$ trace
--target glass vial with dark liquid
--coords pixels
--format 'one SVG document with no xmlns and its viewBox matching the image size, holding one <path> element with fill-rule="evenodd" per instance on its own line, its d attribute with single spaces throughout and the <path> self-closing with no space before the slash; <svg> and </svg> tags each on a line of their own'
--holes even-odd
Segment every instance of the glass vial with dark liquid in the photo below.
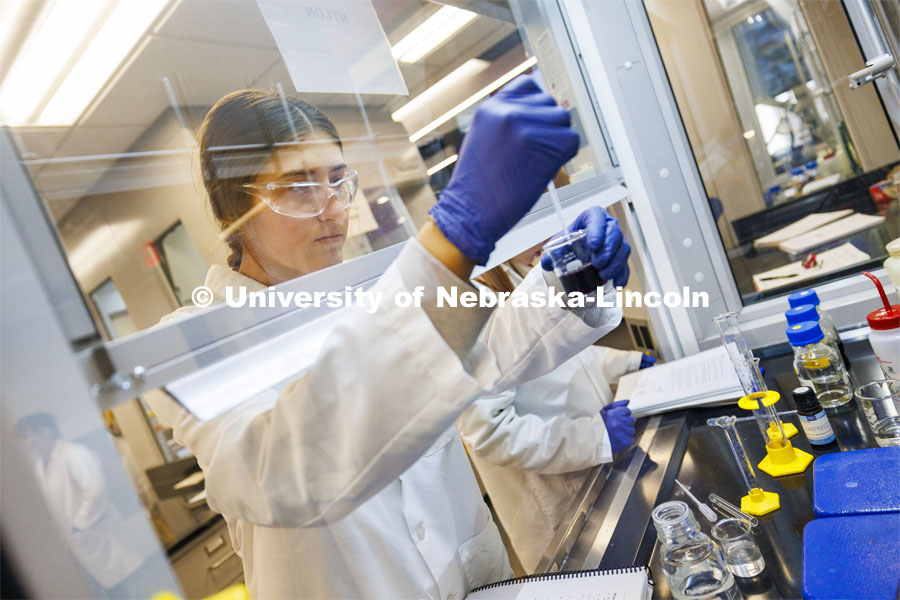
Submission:
<svg viewBox="0 0 900 600">
<path fill-rule="evenodd" d="M 835 442 L 835 435 L 824 409 L 819 402 L 814 390 L 807 386 L 801 386 L 793 390 L 792 395 L 797 408 L 799 421 L 810 444 L 817 446 L 822 446 Z"/>
</svg>

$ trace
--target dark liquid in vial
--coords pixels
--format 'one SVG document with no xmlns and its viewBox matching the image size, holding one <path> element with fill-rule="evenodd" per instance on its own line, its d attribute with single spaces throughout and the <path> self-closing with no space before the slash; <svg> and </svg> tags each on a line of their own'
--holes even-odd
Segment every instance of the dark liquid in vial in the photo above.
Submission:
<svg viewBox="0 0 900 600">
<path fill-rule="evenodd" d="M 578 292 L 586 294 L 593 293 L 598 287 L 602 287 L 606 282 L 600 278 L 598 271 L 592 265 L 587 265 L 579 269 L 559 277 L 564 289 L 567 293 Z"/>
</svg>

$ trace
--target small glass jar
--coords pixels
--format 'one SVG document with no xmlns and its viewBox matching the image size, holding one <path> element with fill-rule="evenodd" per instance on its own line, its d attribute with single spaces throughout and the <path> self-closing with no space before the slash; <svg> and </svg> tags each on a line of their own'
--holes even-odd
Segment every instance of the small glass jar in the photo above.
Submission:
<svg viewBox="0 0 900 600">
<path fill-rule="evenodd" d="M 817 322 L 805 322 L 790 327 L 785 331 L 794 351 L 794 369 L 801 384 L 813 388 L 820 403 L 827 408 L 834 408 L 844 405 L 852 399 L 852 392 L 850 380 L 840 354 L 824 341 L 824 333 Z"/>
<path fill-rule="evenodd" d="M 900 446 L 900 381 L 889 379 L 871 382 L 856 389 L 855 393 L 858 401 L 862 407 L 877 444 L 881 446 Z"/>
<path fill-rule="evenodd" d="M 721 520 L 713 526 L 711 531 L 712 535 L 722 547 L 727 568 L 735 575 L 742 577 L 754 577 L 762 572 L 765 568 L 765 561 L 748 525 L 739 519 L 732 518 Z"/>
<path fill-rule="evenodd" d="M 663 571 L 673 596 L 679 600 L 734 600 L 742 598 L 733 576 L 727 567 L 721 548 L 702 532 L 691 510 L 684 502 L 670 501 L 657 506 L 651 514 L 661 545 L 661 560 Z"/>
</svg>

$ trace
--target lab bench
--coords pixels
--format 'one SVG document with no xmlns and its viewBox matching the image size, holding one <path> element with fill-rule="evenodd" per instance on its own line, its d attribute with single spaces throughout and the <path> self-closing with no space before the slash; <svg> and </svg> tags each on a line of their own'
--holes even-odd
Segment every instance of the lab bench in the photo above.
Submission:
<svg viewBox="0 0 900 600">
<path fill-rule="evenodd" d="M 750 414 L 734 405 L 689 409 L 640 419 L 637 425 L 636 444 L 611 464 L 596 467 L 587 478 L 567 518 L 560 527 L 538 567 L 538 572 L 567 571 L 596 568 L 609 569 L 637 565 L 649 565 L 656 584 L 654 598 L 672 597 L 660 566 L 659 546 L 651 517 L 652 508 L 667 500 L 681 500 L 689 504 L 707 535 L 711 525 L 673 482 L 677 478 L 704 502 L 712 492 L 739 506 L 746 489 L 723 431 L 706 425 L 708 418 L 727 414 L 748 418 L 736 424 L 763 489 L 780 495 L 781 509 L 759 518 L 756 539 L 767 564 L 763 573 L 752 579 L 735 578 L 745 598 L 801 598 L 802 536 L 804 526 L 813 519 L 813 465 L 802 474 L 773 478 L 755 468 L 766 452 L 757 424 Z M 815 455 L 877 446 L 855 399 L 843 407 L 827 410 L 837 441 L 821 449 L 809 445 L 795 414 L 782 417 L 801 431 L 790 440 L 794 446 Z M 793 356 L 788 345 L 757 353 L 764 367 L 767 386 L 783 397 L 776 407 L 781 412 L 795 409 L 790 392 L 799 385 L 792 368 Z M 884 377 L 865 337 L 844 342 L 854 386 Z"/>
</svg>

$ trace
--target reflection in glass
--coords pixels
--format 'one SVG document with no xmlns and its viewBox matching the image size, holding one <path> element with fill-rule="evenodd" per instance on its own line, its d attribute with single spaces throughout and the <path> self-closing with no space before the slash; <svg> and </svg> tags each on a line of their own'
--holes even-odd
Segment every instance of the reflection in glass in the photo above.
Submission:
<svg viewBox="0 0 900 600">
<path fill-rule="evenodd" d="M 110 339 L 126 336 L 137 330 L 130 316 L 126 305 L 120 293 L 111 279 L 107 279 L 90 294 L 94 307 L 99 314 L 105 331 Z"/>
<path fill-rule="evenodd" d="M 318 89 L 328 82 L 320 77 L 315 88 L 296 87 L 294 56 L 287 53 L 254 0 L 237 0 L 216 5 L 216 19 L 208 18 L 209 2 L 152 0 L 131 11 L 75 11 L 57 2 L 48 8 L 47 20 L 29 21 L 25 13 L 13 15 L 20 30 L 35 33 L 35 43 L 15 56 L 10 75 L 0 80 L 0 116 L 14 128 L 22 154 L 59 234 L 75 276 L 86 296 L 112 279 L 134 325 L 109 337 L 123 336 L 155 325 L 162 316 L 186 304 L 211 265 L 226 265 L 231 249 L 210 214 L 196 134 L 211 106 L 226 94 L 244 89 L 261 89 L 285 98 L 297 95 L 329 117 L 342 141 L 345 163 L 358 171 L 359 190 L 349 210 L 343 262 L 406 240 L 427 220 L 427 212 L 448 182 L 476 106 L 510 79 L 539 65 L 549 89 L 571 113 L 575 128 L 596 127 L 585 90 L 570 79 L 562 54 L 541 7 L 497 2 L 460 7 L 430 1 L 374 0 L 368 35 L 385 40 L 408 95 Z M 593 149 L 586 141 L 557 179 L 557 187 L 591 178 L 612 168 L 607 149 Z M 326 48 L 346 49 L 347 64 L 330 64 L 335 76 L 348 73 L 365 84 L 367 56 L 356 56 L 352 40 L 329 39 Z M 43 80 L 52 97 L 37 88 L 37 77 L 11 95 L 17 74 L 38 59 L 46 61 Z M 52 37 L 53 23 L 84 23 Z M 109 31 L 119 31 L 120 47 L 108 48 Z M 73 48 L 69 62 L 57 60 L 67 43 Z M 103 69 L 93 68 L 98 51 L 104 56 Z M 115 27 L 127 16 L 128 27 Z M 328 61 L 321 51 L 316 61 Z"/>
<path fill-rule="evenodd" d="M 796 36 L 791 26 L 773 8 L 767 8 L 739 23 L 728 32 L 718 33 L 719 44 L 728 44 L 726 36 L 732 35 L 737 44 L 744 72 L 752 91 L 756 122 L 745 123 L 746 130 L 759 134 L 774 167 L 774 177 L 761 182 L 764 189 L 784 183 L 784 174 L 791 174 L 790 184 L 798 185 L 796 193 L 800 192 L 803 184 L 823 174 L 838 173 L 842 179 L 861 171 L 853 155 L 853 150 L 842 131 L 844 127 L 841 116 L 828 90 L 829 84 L 817 63 L 818 59 L 807 38 Z M 782 184 L 783 194 L 771 194 L 772 202 L 790 197 L 789 187 Z M 763 174 L 772 170 L 767 166 L 757 169 Z"/>
<path fill-rule="evenodd" d="M 191 303 L 191 292 L 198 286 L 202 285 L 206 268 L 203 258 L 197 250 L 183 224 L 179 221 L 155 241 L 153 245 L 157 256 L 179 303 L 183 306 Z"/>
<path fill-rule="evenodd" d="M 61 439 L 56 418 L 48 413 L 34 413 L 21 418 L 17 424 L 17 432 L 35 460 L 35 474 L 51 513 L 64 534 L 74 555 L 90 576 L 98 595 L 112 598 L 137 597 L 153 587 L 147 578 L 153 576 L 145 560 L 159 560 L 157 555 L 151 559 L 156 547 L 138 544 L 140 538 L 130 535 L 124 519 L 112 502 L 103 466 L 96 453 L 86 445 Z"/>
</svg>

